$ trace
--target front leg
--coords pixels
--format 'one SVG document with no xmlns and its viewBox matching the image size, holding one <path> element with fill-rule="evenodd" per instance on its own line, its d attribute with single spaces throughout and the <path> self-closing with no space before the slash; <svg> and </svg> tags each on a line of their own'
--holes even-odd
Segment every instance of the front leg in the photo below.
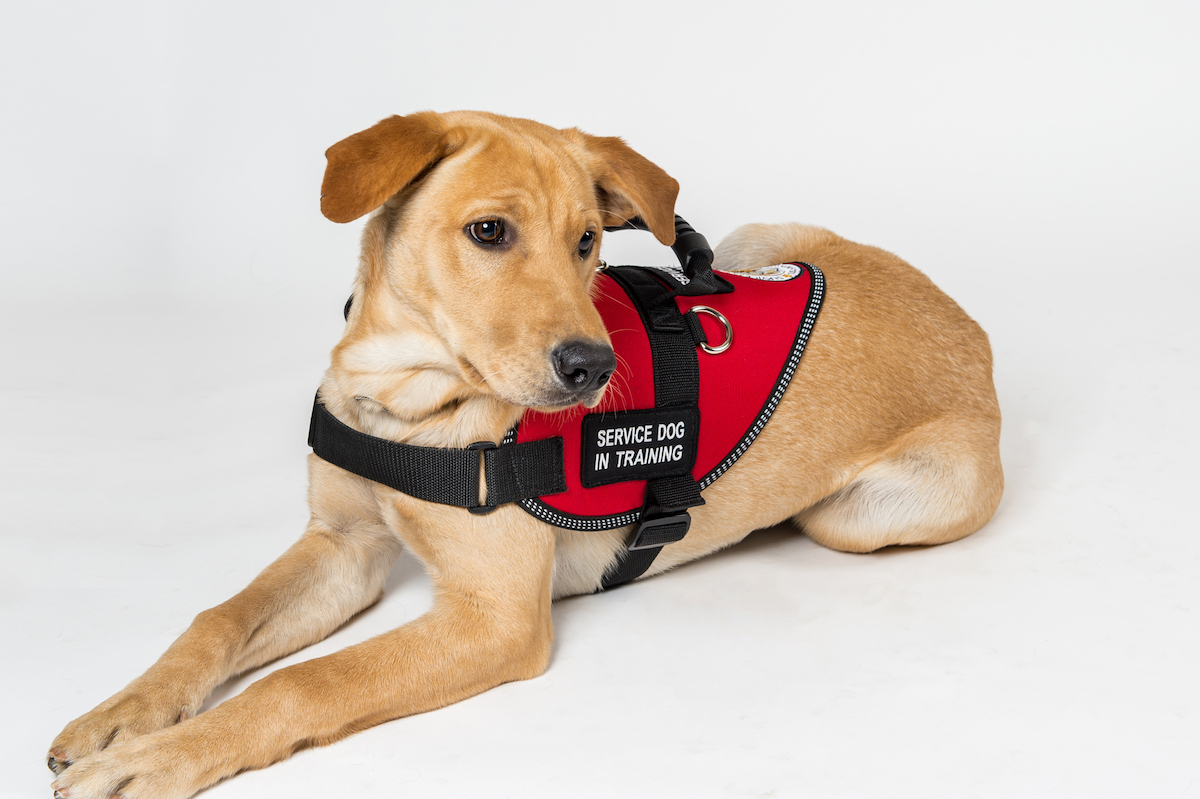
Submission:
<svg viewBox="0 0 1200 799">
<path fill-rule="evenodd" d="M 195 718 L 104 750 L 77 762 L 53 784 L 68 799 L 105 799 L 116 794 L 129 799 L 182 799 L 238 771 L 266 766 L 305 746 L 325 744 L 380 722 L 445 706 L 500 684 L 541 675 L 549 660 L 552 637 L 550 604 L 554 533 L 510 506 L 482 519 L 457 509 L 432 514 L 456 525 L 437 542 L 419 532 L 409 540 L 424 558 L 435 583 L 435 606 L 419 619 L 396 630 L 340 652 L 280 670 L 251 685 L 246 692 Z"/>
<path fill-rule="evenodd" d="M 228 678 L 322 639 L 355 613 L 378 599 L 391 566 L 403 545 L 381 524 L 362 524 L 340 531 L 314 519 L 304 536 L 239 594 L 217 607 L 202 612 L 154 665 L 113 697 L 71 723 L 54 739 L 47 763 L 57 775 L 78 759 L 195 716 L 210 692 Z"/>
</svg>

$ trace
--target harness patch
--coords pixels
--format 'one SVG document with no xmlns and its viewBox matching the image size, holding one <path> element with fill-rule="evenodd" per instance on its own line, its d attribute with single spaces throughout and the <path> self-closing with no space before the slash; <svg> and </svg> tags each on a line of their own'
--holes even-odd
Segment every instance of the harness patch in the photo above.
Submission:
<svg viewBox="0 0 1200 799">
<path fill-rule="evenodd" d="M 663 408 L 655 409 L 591 413 L 584 417 L 582 424 L 581 469 L 581 484 L 588 488 L 631 480 L 641 480 L 689 474 L 695 463 L 698 442 L 699 412 L 697 408 Z"/>
<path fill-rule="evenodd" d="M 803 270 L 798 264 L 787 263 L 782 264 L 757 267 L 752 269 L 742 270 L 732 273 L 744 277 L 773 282 L 783 282 L 795 279 L 801 275 Z"/>
</svg>

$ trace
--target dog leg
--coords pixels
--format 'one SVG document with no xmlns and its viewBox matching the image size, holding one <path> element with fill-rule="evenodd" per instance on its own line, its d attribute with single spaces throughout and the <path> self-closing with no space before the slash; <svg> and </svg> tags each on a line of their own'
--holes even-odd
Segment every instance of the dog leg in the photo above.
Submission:
<svg viewBox="0 0 1200 799">
<path fill-rule="evenodd" d="M 888 454 L 863 469 L 848 485 L 793 517 L 808 536 L 830 548 L 852 552 L 867 552 L 891 545 L 938 544 L 956 540 L 982 527 L 993 514 L 1003 491 L 1003 480 L 998 451 L 999 418 L 991 419 L 943 419 L 919 427 L 902 437 Z"/>
<path fill-rule="evenodd" d="M 380 525 L 362 524 L 341 531 L 314 519 L 303 537 L 241 592 L 221 605 L 199 614 L 189 628 L 148 671 L 107 701 L 70 724 L 56 738 L 49 752 L 48 765 L 57 775 L 81 758 L 195 716 L 212 689 L 232 676 L 292 652 L 325 637 L 352 615 L 378 600 L 391 566 L 403 546 L 396 537 Z"/>
<path fill-rule="evenodd" d="M 309 745 L 322 745 L 384 721 L 445 706 L 505 682 L 539 676 L 548 664 L 552 638 L 550 599 L 554 545 L 553 532 L 531 533 L 526 522 L 505 527 L 469 518 L 464 535 L 448 535 L 454 546 L 438 548 L 439 557 L 428 563 L 436 588 L 434 607 L 422 617 L 394 631 L 336 653 L 276 671 L 215 708 L 183 723 L 113 746 L 77 762 L 54 783 L 54 788 L 69 799 L 106 799 L 116 792 L 126 799 L 182 799 L 240 770 L 263 767 Z"/>
</svg>

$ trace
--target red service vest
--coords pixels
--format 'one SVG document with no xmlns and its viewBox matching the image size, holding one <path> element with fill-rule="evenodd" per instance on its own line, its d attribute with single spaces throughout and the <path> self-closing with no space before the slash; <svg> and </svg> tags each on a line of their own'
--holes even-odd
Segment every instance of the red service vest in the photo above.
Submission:
<svg viewBox="0 0 1200 799">
<path fill-rule="evenodd" d="M 504 443 L 521 443 L 562 436 L 567 491 L 518 501 L 523 509 L 543 521 L 572 530 L 605 530 L 637 522 L 646 499 L 647 480 L 622 478 L 679 458 L 684 451 L 678 440 L 692 420 L 663 421 L 647 410 L 637 424 L 612 426 L 615 413 L 656 408 L 650 339 L 635 305 L 618 282 L 602 272 L 597 278 L 595 304 L 607 328 L 618 364 L 599 407 L 588 409 L 580 405 L 550 414 L 528 409 Z M 726 319 L 733 333 L 729 348 L 718 354 L 699 351 L 699 437 L 688 444 L 695 459 L 690 472 L 702 491 L 713 483 L 746 451 L 772 415 L 798 366 L 821 305 L 825 283 L 820 270 L 806 263 L 792 263 L 721 275 L 736 287 L 732 293 L 673 298 L 682 314 L 704 305 Z M 697 314 L 709 343 L 726 341 L 726 331 L 715 315 L 705 312 Z M 678 279 L 681 271 L 661 269 Z"/>
</svg>

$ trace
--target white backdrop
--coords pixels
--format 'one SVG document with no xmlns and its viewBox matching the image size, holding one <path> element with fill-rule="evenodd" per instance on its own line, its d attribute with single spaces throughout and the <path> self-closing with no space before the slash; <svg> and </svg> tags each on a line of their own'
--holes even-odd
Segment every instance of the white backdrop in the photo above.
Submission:
<svg viewBox="0 0 1200 799">
<path fill-rule="evenodd" d="M 948 547 L 849 557 L 779 530 L 663 579 L 558 606 L 556 656 L 548 675 L 433 714 L 393 723 L 215 788 L 213 797 L 414 791 L 424 796 L 610 796 L 613 790 L 672 796 L 1200 796 L 1199 545 L 1189 499 L 1196 483 L 1197 324 L 1194 313 L 1200 208 L 1200 6 L 1190 2 L 814 3 L 273 3 L 26 3 L 6 9 L 0 37 L 0 137 L 5 191 L 0 192 L 0 433 L 3 437 L 0 610 L 5 638 L 1 798 L 47 789 L 42 754 L 58 728 L 133 678 L 201 610 L 235 591 L 302 529 L 306 406 L 334 341 L 356 261 L 358 224 L 334 226 L 317 210 L 325 147 L 389 114 L 474 107 L 621 137 L 681 181 L 679 211 L 714 242 L 742 222 L 799 220 L 894 251 L 928 273 L 991 333 L 1005 426 L 1006 501 L 985 531 Z M 428 605 L 428 585 L 407 556 L 397 567 L 384 602 L 304 658 L 397 625 Z M 671 254 L 640 233 L 606 239 L 609 262 L 665 263 Z"/>
</svg>

